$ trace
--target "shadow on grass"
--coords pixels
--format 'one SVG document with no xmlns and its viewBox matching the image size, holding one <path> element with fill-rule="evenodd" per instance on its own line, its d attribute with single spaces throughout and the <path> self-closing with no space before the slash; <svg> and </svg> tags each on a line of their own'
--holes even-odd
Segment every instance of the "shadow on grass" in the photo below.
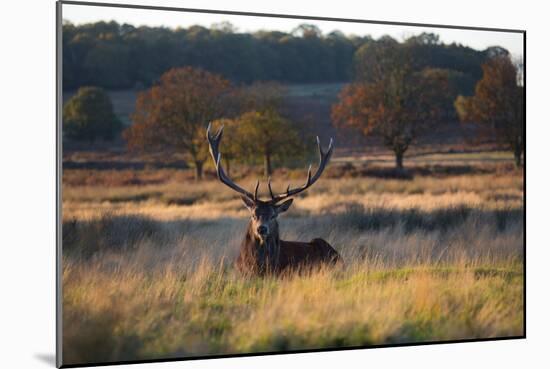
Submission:
<svg viewBox="0 0 550 369">
<path fill-rule="evenodd" d="M 444 165 L 445 164 L 422 165 L 413 165 L 400 169 L 393 167 L 381 167 L 365 165 L 357 165 L 350 163 L 346 163 L 328 169 L 325 175 L 332 178 L 359 177 L 368 177 L 382 179 L 413 180 L 417 176 L 431 176 L 440 178 L 452 176 L 468 175 L 491 174 L 499 172 L 512 172 L 517 169 L 511 164 L 487 165 L 454 164 Z"/>
<path fill-rule="evenodd" d="M 129 161 L 116 161 L 112 160 L 108 161 L 93 160 L 81 161 L 63 160 L 63 169 L 77 169 L 100 170 L 124 170 L 128 169 L 132 170 L 155 169 L 187 169 L 189 166 L 183 161 L 161 162 Z"/>
<path fill-rule="evenodd" d="M 142 216 L 105 214 L 102 218 L 91 220 L 68 220 L 63 222 L 63 252 L 65 256 L 87 259 L 98 253 L 106 251 L 125 252 L 138 248 L 139 244 L 145 241 L 156 247 L 175 243 L 188 235 L 195 237 L 214 232 L 222 237 L 224 232 L 244 226 L 246 222 L 244 219 L 220 218 L 214 220 L 192 219 L 165 221 Z M 308 229 L 318 229 L 326 231 L 336 230 L 342 233 L 350 231 L 361 232 L 372 232 L 396 228 L 408 235 L 414 232 L 448 232 L 458 229 L 467 223 L 492 228 L 496 232 L 503 232 L 510 226 L 523 222 L 523 209 L 481 210 L 463 206 L 431 211 L 386 209 L 381 208 L 367 209 L 359 204 L 349 204 L 344 212 L 335 214 L 326 214 L 308 218 L 300 225 Z"/>
<path fill-rule="evenodd" d="M 399 226 L 407 233 L 418 231 L 430 232 L 435 231 L 447 231 L 461 226 L 468 221 L 474 221 L 480 224 L 495 226 L 501 231 L 505 229 L 510 222 L 516 222 L 522 220 L 524 210 L 516 209 L 482 210 L 464 206 L 453 207 L 444 209 L 440 209 L 428 212 L 415 209 L 398 210 L 394 209 L 367 209 L 359 204 L 350 204 L 343 213 L 334 216 L 333 222 L 334 226 L 365 231 L 377 230 Z"/>
</svg>

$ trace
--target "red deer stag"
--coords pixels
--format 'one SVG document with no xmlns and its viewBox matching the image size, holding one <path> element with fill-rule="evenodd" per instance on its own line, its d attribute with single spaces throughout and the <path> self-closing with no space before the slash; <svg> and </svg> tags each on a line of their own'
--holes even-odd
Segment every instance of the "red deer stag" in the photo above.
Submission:
<svg viewBox="0 0 550 369">
<path fill-rule="evenodd" d="M 316 238 L 309 242 L 284 241 L 279 238 L 278 215 L 288 210 L 294 199 L 286 199 L 300 193 L 308 188 L 318 180 L 330 159 L 333 150 L 332 139 L 326 152 L 322 149 L 318 137 L 317 141 L 320 155 L 320 163 L 316 172 L 312 177 L 310 165 L 306 183 L 300 187 L 292 189 L 288 186 L 286 192 L 281 194 L 274 194 L 271 185 L 271 179 L 268 179 L 268 187 L 271 198 L 270 200 L 259 200 L 258 195 L 259 180 L 257 183 L 253 194 L 242 188 L 230 179 L 221 166 L 221 155 L 219 151 L 219 145 L 222 137 L 223 127 L 213 137 L 210 133 L 210 124 L 207 130 L 207 137 L 219 180 L 224 184 L 240 194 L 245 205 L 251 213 L 251 219 L 248 225 L 247 232 L 241 246 L 239 255 L 236 261 L 236 268 L 245 275 L 256 274 L 256 275 L 277 274 L 298 270 L 309 270 L 314 267 L 324 264 L 341 264 L 342 260 L 337 251 L 323 239 Z"/>
</svg>

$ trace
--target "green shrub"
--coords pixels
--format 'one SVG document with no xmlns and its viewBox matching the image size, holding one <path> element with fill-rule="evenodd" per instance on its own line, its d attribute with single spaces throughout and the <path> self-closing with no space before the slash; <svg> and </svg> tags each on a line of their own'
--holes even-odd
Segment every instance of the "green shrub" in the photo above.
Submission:
<svg viewBox="0 0 550 369">
<path fill-rule="evenodd" d="M 77 94 L 70 98 L 64 106 L 63 111 L 63 133 L 65 137 L 79 141 L 85 141 L 94 142 L 97 138 L 101 138 L 105 140 L 111 140 L 122 130 L 122 123 L 117 117 L 114 112 L 112 103 L 108 95 L 103 89 L 96 87 L 83 87 L 78 90 Z"/>
</svg>

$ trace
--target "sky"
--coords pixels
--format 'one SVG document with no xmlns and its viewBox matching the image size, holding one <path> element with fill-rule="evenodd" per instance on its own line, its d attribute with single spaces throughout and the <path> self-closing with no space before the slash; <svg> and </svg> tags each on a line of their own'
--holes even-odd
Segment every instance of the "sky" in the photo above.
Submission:
<svg viewBox="0 0 550 369">
<path fill-rule="evenodd" d="M 442 42 L 447 43 L 455 42 L 479 50 L 483 50 L 490 46 L 500 46 L 509 50 L 515 58 L 521 58 L 523 54 L 523 37 L 522 33 L 448 29 L 356 23 L 329 21 L 318 21 L 264 17 L 242 16 L 150 10 L 63 4 L 63 20 L 67 20 L 75 24 L 79 24 L 100 21 L 109 21 L 113 20 L 119 23 L 127 23 L 137 26 L 145 25 L 150 26 L 160 26 L 172 28 L 182 27 L 186 28 L 192 25 L 201 25 L 209 28 L 212 24 L 228 21 L 236 27 L 238 32 L 252 32 L 260 30 L 275 30 L 289 32 L 300 24 L 306 23 L 318 26 L 324 35 L 337 29 L 347 35 L 370 36 L 377 38 L 383 35 L 389 35 L 400 41 L 411 36 L 425 32 L 438 34 Z"/>
</svg>

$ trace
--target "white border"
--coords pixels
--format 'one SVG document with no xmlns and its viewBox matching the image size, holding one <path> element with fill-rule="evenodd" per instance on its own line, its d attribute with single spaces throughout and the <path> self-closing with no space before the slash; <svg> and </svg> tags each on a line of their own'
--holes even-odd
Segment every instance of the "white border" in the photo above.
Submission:
<svg viewBox="0 0 550 369">
<path fill-rule="evenodd" d="M 2 367 L 18 368 L 52 367 L 55 348 L 55 3 L 51 0 L 13 1 L 4 5 L 1 13 L 2 55 L 0 67 L 0 90 L 2 105 L 0 141 L 1 158 L 0 249 L 0 290 L 2 294 L 0 318 L 2 341 Z M 380 367 L 435 368 L 495 367 L 504 368 L 517 368 L 529 363 L 548 363 L 543 350 L 547 348 L 547 329 L 549 325 L 548 282 L 549 244 L 546 229 L 548 189 L 547 141 L 550 134 L 547 115 L 548 79 L 547 24 L 544 7 L 508 1 L 476 1 L 466 0 L 446 4 L 440 1 L 399 1 L 370 3 L 346 0 L 328 3 L 281 0 L 262 3 L 238 0 L 228 2 L 219 0 L 197 1 L 133 1 L 150 5 L 249 11 L 267 13 L 305 14 L 331 17 L 375 19 L 423 23 L 435 23 L 504 28 L 527 29 L 527 105 L 528 109 L 527 122 L 528 167 L 527 246 L 528 282 L 527 340 L 457 344 L 240 358 L 135 365 L 127 367 L 202 368 L 250 368 L 311 367 L 332 368 L 344 365 L 348 368 Z"/>
</svg>

